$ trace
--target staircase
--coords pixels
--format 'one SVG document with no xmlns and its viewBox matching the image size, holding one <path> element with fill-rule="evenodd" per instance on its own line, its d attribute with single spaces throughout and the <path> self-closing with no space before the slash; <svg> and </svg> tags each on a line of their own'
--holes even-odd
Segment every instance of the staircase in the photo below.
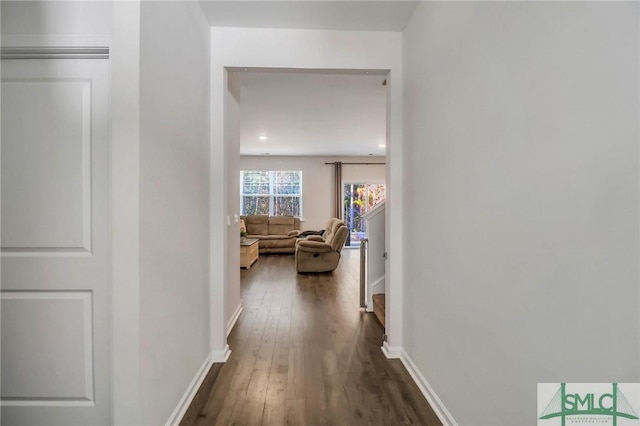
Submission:
<svg viewBox="0 0 640 426">
<path fill-rule="evenodd" d="M 365 239 L 360 240 L 366 243 L 361 247 L 361 307 L 365 307 L 367 312 L 373 312 L 384 329 L 385 325 L 385 286 L 386 264 L 385 239 L 385 202 L 383 201 L 365 213 L 362 217 L 366 222 L 366 229 L 367 235 Z"/>
<path fill-rule="evenodd" d="M 372 296 L 373 300 L 373 310 L 376 317 L 383 327 L 385 327 L 385 293 L 375 294 Z"/>
</svg>

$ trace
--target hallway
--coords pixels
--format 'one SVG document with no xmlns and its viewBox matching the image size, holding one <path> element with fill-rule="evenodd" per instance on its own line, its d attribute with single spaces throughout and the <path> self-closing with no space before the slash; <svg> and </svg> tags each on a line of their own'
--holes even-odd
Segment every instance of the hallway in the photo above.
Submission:
<svg viewBox="0 0 640 426">
<path fill-rule="evenodd" d="M 241 270 L 241 285 L 244 310 L 228 339 L 232 352 L 227 364 L 215 364 L 180 425 L 313 425 L 392 425 L 403 424 L 440 425 L 439 421 L 399 360 L 387 360 L 381 351 L 383 329 L 373 316 L 358 309 L 358 250 L 344 250 L 341 265 L 332 275 L 300 275 L 296 273 L 293 256 L 263 255 L 250 270 Z"/>
</svg>

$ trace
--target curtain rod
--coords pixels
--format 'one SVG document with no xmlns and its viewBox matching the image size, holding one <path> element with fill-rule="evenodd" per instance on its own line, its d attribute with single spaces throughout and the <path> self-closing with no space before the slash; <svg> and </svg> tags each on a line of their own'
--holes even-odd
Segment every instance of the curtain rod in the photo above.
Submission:
<svg viewBox="0 0 640 426">
<path fill-rule="evenodd" d="M 367 163 L 369 162 L 361 163 L 357 163 L 345 162 L 340 163 L 343 165 L 383 165 L 387 164 L 385 162 L 379 163 Z M 325 165 L 333 165 L 337 163 L 338 162 L 325 162 Z"/>
</svg>

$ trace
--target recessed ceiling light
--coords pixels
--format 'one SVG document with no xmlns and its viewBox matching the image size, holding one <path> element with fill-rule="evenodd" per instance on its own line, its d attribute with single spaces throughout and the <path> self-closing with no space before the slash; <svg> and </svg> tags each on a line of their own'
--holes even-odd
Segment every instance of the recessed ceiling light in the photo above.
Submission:
<svg viewBox="0 0 640 426">
<path fill-rule="evenodd" d="M 385 148 L 386 146 L 386 145 L 382 143 L 377 145 L 379 146 L 377 147 L 381 148 Z"/>
<path fill-rule="evenodd" d="M 263 141 L 268 139 L 269 138 L 265 135 L 260 135 L 259 138 L 260 140 L 264 140 Z"/>
</svg>

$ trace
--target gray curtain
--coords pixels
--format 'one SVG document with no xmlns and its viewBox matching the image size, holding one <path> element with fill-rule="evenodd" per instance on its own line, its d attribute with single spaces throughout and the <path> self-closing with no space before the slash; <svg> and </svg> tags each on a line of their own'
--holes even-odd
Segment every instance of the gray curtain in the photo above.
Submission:
<svg viewBox="0 0 640 426">
<path fill-rule="evenodd" d="M 334 213 L 334 217 L 341 219 L 342 217 L 341 207 L 342 203 L 342 162 L 335 162 L 335 167 L 334 180 L 335 184 L 334 193 L 335 193 L 334 204 L 335 208 Z"/>
</svg>

